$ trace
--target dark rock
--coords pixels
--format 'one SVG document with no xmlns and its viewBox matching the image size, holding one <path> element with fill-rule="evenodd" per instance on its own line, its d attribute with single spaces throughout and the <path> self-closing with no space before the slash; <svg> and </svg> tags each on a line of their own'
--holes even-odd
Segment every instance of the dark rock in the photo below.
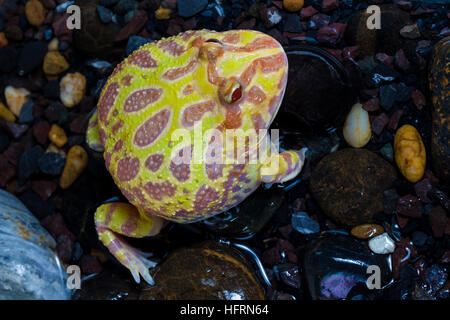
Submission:
<svg viewBox="0 0 450 320">
<path fill-rule="evenodd" d="M 279 265 L 274 267 L 274 270 L 278 271 L 277 272 L 277 278 L 279 278 L 282 282 L 288 286 L 298 289 L 300 288 L 300 284 L 301 282 L 300 278 L 299 269 L 297 265 L 290 264 L 286 263 L 286 264 Z"/>
<path fill-rule="evenodd" d="M 20 199 L 23 203 L 34 215 L 40 219 L 52 214 L 56 211 L 52 201 L 43 201 L 39 195 L 38 195 L 30 189 L 27 189 L 20 197 Z"/>
<path fill-rule="evenodd" d="M 356 71 L 351 63 L 343 64 L 325 50 L 309 46 L 296 46 L 286 50 L 289 64 L 288 81 L 283 101 L 279 113 L 278 118 L 284 128 L 295 130 L 301 125 L 304 131 L 302 132 L 320 131 L 332 126 L 338 126 L 343 123 L 352 105 L 356 102 L 357 94 L 357 88 L 359 81 Z"/>
<path fill-rule="evenodd" d="M 17 51 L 15 48 L 8 46 L 9 47 L 1 48 L 0 51 L 0 71 L 3 72 L 7 73 L 12 71 L 16 68 L 17 62 Z"/>
<path fill-rule="evenodd" d="M 308 214 L 305 212 L 297 212 L 292 214 L 292 218 L 291 221 L 292 227 L 300 233 L 303 234 L 311 234 L 316 233 L 320 231 L 320 227 L 318 222 L 310 218 Z"/>
<path fill-rule="evenodd" d="M 56 248 L 58 256 L 62 261 L 64 263 L 69 263 L 71 260 L 74 247 L 74 243 L 70 237 L 65 234 L 61 234 L 57 239 L 56 238 L 57 244 Z"/>
<path fill-rule="evenodd" d="M 39 181 L 32 181 L 31 186 L 32 190 L 36 193 L 45 201 L 53 194 L 57 187 L 56 183 L 55 183 L 51 181 L 41 180 L 37 180 Z"/>
<path fill-rule="evenodd" d="M 100 0 L 100 5 L 107 7 L 111 7 L 119 2 L 119 0 Z"/>
<path fill-rule="evenodd" d="M 19 163 L 18 173 L 19 183 L 22 184 L 33 174 L 38 172 L 39 170 L 38 160 L 40 159 L 44 152 L 41 146 L 37 145 L 32 148 L 24 152 L 20 158 Z"/>
<path fill-rule="evenodd" d="M 83 273 L 87 275 L 92 274 L 99 274 L 102 272 L 103 268 L 99 261 L 97 257 L 92 255 L 85 255 L 81 258 L 80 262 L 80 266 Z"/>
<path fill-rule="evenodd" d="M 375 134 L 380 135 L 389 121 L 389 119 L 385 113 L 382 113 L 378 116 L 377 116 L 372 120 L 371 125 L 372 130 Z"/>
<path fill-rule="evenodd" d="M 272 7 L 268 8 L 264 8 L 261 12 L 261 19 L 263 20 L 264 24 L 268 29 L 272 28 L 280 22 L 281 22 L 282 18 L 282 17 L 279 11 L 276 7 Z"/>
<path fill-rule="evenodd" d="M 363 109 L 369 112 L 373 112 L 378 110 L 379 108 L 379 99 L 377 98 L 373 98 L 365 102 L 362 106 Z"/>
<path fill-rule="evenodd" d="M 395 101 L 404 102 L 409 100 L 411 93 L 414 89 L 412 87 L 408 87 L 403 83 L 392 83 L 394 84 L 384 85 L 380 87 L 380 104 L 384 109 L 389 111 L 393 106 Z"/>
<path fill-rule="evenodd" d="M 43 90 L 44 97 L 51 99 L 59 99 L 60 95 L 60 87 L 59 82 L 58 80 L 54 80 L 49 82 L 44 85 Z"/>
<path fill-rule="evenodd" d="M 191 17 L 205 9 L 206 5 L 207 7 L 208 1 L 206 0 L 178 0 L 177 3 L 178 14 L 182 17 Z"/>
<path fill-rule="evenodd" d="M 395 4 L 383 4 L 379 6 L 381 10 L 381 29 L 367 29 L 367 22 L 371 14 L 367 13 L 366 9 L 362 9 L 354 14 L 348 22 L 348 26 L 346 30 L 345 37 L 348 45 L 359 45 L 361 56 L 375 56 L 376 53 L 383 52 L 389 55 L 393 56 L 398 49 L 403 48 L 408 56 L 415 56 L 416 41 L 403 38 L 400 34 L 400 29 L 404 26 L 411 23 L 410 14 L 401 10 Z"/>
<path fill-rule="evenodd" d="M 48 50 L 47 43 L 39 41 L 34 42 L 29 42 L 25 44 L 20 53 L 18 61 L 18 69 L 19 75 L 24 75 L 32 71 L 38 67 L 42 65 L 45 56 Z"/>
<path fill-rule="evenodd" d="M 387 126 L 389 130 L 394 131 L 397 129 L 399 121 L 400 121 L 401 116 L 402 116 L 404 111 L 400 109 L 401 110 L 396 110 L 392 116 L 391 117 L 389 121 L 388 126 Z"/>
<path fill-rule="evenodd" d="M 378 87 L 383 84 L 389 83 L 393 81 L 398 78 L 400 74 L 398 72 L 391 68 L 383 64 L 376 64 L 374 68 L 371 69 L 369 73 L 366 74 L 365 78 L 365 82 L 367 86 L 372 88 L 374 87 Z"/>
<path fill-rule="evenodd" d="M 115 41 L 119 42 L 127 39 L 131 36 L 137 34 L 145 25 L 147 21 L 148 17 L 146 12 L 144 11 L 139 11 L 138 13 L 134 14 L 130 21 L 122 28 L 116 36 L 114 40 Z"/>
<path fill-rule="evenodd" d="M 394 59 L 395 65 L 400 69 L 404 71 L 408 71 L 410 67 L 410 63 L 403 50 L 404 49 L 399 49 L 395 54 Z"/>
<path fill-rule="evenodd" d="M 300 14 L 301 20 L 306 20 L 318 13 L 318 12 L 314 7 L 310 5 L 310 6 L 305 7 L 301 9 Z"/>
<path fill-rule="evenodd" d="M 22 41 L 23 39 L 23 33 L 20 27 L 16 25 L 8 25 L 5 29 L 5 34 L 8 40 L 17 41 Z"/>
<path fill-rule="evenodd" d="M 62 125 L 66 123 L 68 119 L 68 113 L 67 109 L 62 103 L 58 102 L 54 103 L 53 103 L 45 109 L 44 113 L 46 118 L 48 119 L 50 123 L 56 123 L 60 125 Z"/>
<path fill-rule="evenodd" d="M 34 102 L 31 100 L 30 100 L 23 104 L 23 105 L 21 109 L 20 114 L 18 121 L 18 123 L 23 124 L 28 124 L 34 121 L 34 117 L 33 113 L 34 109 Z"/>
<path fill-rule="evenodd" d="M 286 32 L 298 33 L 302 31 L 302 28 L 300 23 L 300 19 L 298 15 L 299 14 L 285 14 L 283 21 L 283 31 Z"/>
<path fill-rule="evenodd" d="M 419 28 L 416 23 L 415 24 L 407 25 L 400 29 L 400 33 L 404 38 L 413 39 L 419 38 L 421 36 Z"/>
<path fill-rule="evenodd" d="M 450 144 L 448 143 L 450 140 L 450 96 L 448 93 L 448 85 L 445 84 L 449 82 L 449 70 L 448 66 L 450 62 L 450 36 L 438 42 L 434 48 L 429 76 L 430 88 L 433 103 L 432 112 L 432 129 L 431 152 L 431 163 L 437 177 L 441 179 L 447 185 L 450 180 Z"/>
<path fill-rule="evenodd" d="M 397 200 L 396 212 L 404 216 L 410 217 L 413 218 L 419 218 L 422 216 L 423 208 L 421 203 L 419 199 L 411 195 L 407 195 L 402 197 Z"/>
<path fill-rule="evenodd" d="M 346 25 L 341 23 L 333 23 L 333 24 L 321 27 L 317 33 L 316 38 L 319 42 L 324 43 L 330 43 L 335 44 L 339 43 L 342 38 L 344 32 L 346 27 Z"/>
<path fill-rule="evenodd" d="M 229 300 L 234 298 L 259 300 L 264 298 L 264 291 L 254 274 L 252 266 L 241 252 L 234 247 L 212 241 L 208 241 L 191 247 L 179 249 L 171 253 L 165 261 L 150 271 L 155 281 L 155 286 L 146 285 L 140 295 L 140 300 L 153 300 L 205 299 L 212 299 Z M 183 281 L 187 276 L 190 281 Z"/>
<path fill-rule="evenodd" d="M 28 129 L 28 125 L 24 124 L 19 124 L 11 122 L 7 122 L 3 120 L 0 119 L 0 126 L 4 128 L 14 139 L 19 139 Z"/>
<path fill-rule="evenodd" d="M 25 150 L 25 148 L 23 144 L 19 142 L 13 142 L 3 154 L 8 161 L 12 164 L 16 166 L 18 164 L 20 157 Z"/>
<path fill-rule="evenodd" d="M 367 272 L 369 266 L 374 265 L 379 266 L 381 273 L 381 287 L 387 286 L 391 279 L 391 274 L 386 256 L 374 254 L 369 250 L 366 241 L 361 241 L 347 235 L 341 234 L 337 232 L 325 232 L 317 239 L 309 241 L 305 249 L 305 254 L 303 262 L 303 268 L 311 297 L 315 300 L 345 299 L 352 288 L 359 283 L 365 285 L 369 275 Z M 380 295 L 382 291 L 374 289 L 372 291 L 374 296 Z"/>
<path fill-rule="evenodd" d="M 84 281 L 80 290 L 76 290 L 73 297 L 74 300 L 137 300 L 140 292 L 138 285 L 132 280 L 128 279 L 121 274 L 111 273 L 111 270 L 106 270 L 99 275 Z"/>
<path fill-rule="evenodd" d="M 33 134 L 36 140 L 42 145 L 46 144 L 48 136 L 48 134 L 50 130 L 50 125 L 47 121 L 43 120 L 33 126 Z"/>
<path fill-rule="evenodd" d="M 416 194 L 419 199 L 420 200 L 425 203 L 430 203 L 431 201 L 428 197 L 428 192 L 431 191 L 432 187 L 432 183 L 431 185 L 429 178 L 425 178 L 415 184 L 414 187 Z"/>
<path fill-rule="evenodd" d="M 73 36 L 74 46 L 77 50 L 86 55 L 102 59 L 105 58 L 118 58 L 123 52 L 125 45 L 126 44 L 113 42 L 121 27 L 113 23 L 103 24 L 98 16 L 96 6 L 98 2 L 89 0 L 78 0 L 77 3 L 81 10 L 81 21 L 82 21 L 80 30 L 74 30 Z"/>
<path fill-rule="evenodd" d="M 376 57 L 376 60 L 380 62 L 382 64 L 391 68 L 395 67 L 394 66 L 394 57 L 388 55 L 384 53 L 377 53 L 375 57 Z"/>
<path fill-rule="evenodd" d="M 109 9 L 102 6 L 96 6 L 97 10 L 100 20 L 104 23 L 110 23 L 112 20 L 113 16 L 113 12 Z"/>
<path fill-rule="evenodd" d="M 395 207 L 396 209 L 397 200 L 399 197 L 398 193 L 397 193 L 396 189 L 388 189 L 383 192 L 384 204 L 384 210 L 383 210 L 386 214 L 390 214 L 394 213 Z"/>
<path fill-rule="evenodd" d="M 310 21 L 310 27 L 313 29 L 320 29 L 325 26 L 327 26 L 330 22 L 330 16 L 327 15 L 322 13 L 318 13 L 313 16 Z"/>
<path fill-rule="evenodd" d="M 423 246 L 426 242 L 427 238 L 427 234 L 421 231 L 416 231 L 412 233 L 412 240 L 415 246 L 418 247 Z"/>
<path fill-rule="evenodd" d="M 429 213 L 429 222 L 431 226 L 433 233 L 433 235 L 437 238 L 441 238 L 444 234 L 446 225 L 448 220 L 446 216 L 445 210 L 442 207 L 438 206 L 432 208 Z"/>
<path fill-rule="evenodd" d="M 325 12 L 329 12 L 335 9 L 339 8 L 339 0 L 323 0 L 322 3 L 322 11 Z"/>
<path fill-rule="evenodd" d="M 10 143 L 10 140 L 7 134 L 2 130 L 0 130 L 0 154 L 4 152 L 8 147 Z"/>
<path fill-rule="evenodd" d="M 15 166 L 11 165 L 3 154 L 0 154 L 0 186 L 1 188 L 5 188 L 11 179 L 15 176 L 16 172 Z"/>
<path fill-rule="evenodd" d="M 65 164 L 65 157 L 59 154 L 51 152 L 47 152 L 39 159 L 38 164 L 39 168 L 43 173 L 54 176 L 58 176 L 61 174 Z"/>
<path fill-rule="evenodd" d="M 126 54 L 127 56 L 131 54 L 132 52 L 136 50 L 143 45 L 153 42 L 153 40 L 144 38 L 145 37 L 137 36 L 131 36 L 128 41 L 126 48 Z"/>
<path fill-rule="evenodd" d="M 119 2 L 115 5 L 113 9 L 114 11 L 115 12 L 120 15 L 124 15 L 129 12 L 132 11 L 136 10 L 138 6 L 138 4 L 136 1 L 132 0 L 119 0 Z"/>
<path fill-rule="evenodd" d="M 379 151 L 382 156 L 387 160 L 391 162 L 393 162 L 394 158 L 394 154 L 392 144 L 390 143 L 386 143 Z"/>
<path fill-rule="evenodd" d="M 64 220 L 63 216 L 59 213 L 56 214 L 52 214 L 47 216 L 40 221 L 42 226 L 47 229 L 54 238 L 58 238 L 61 235 L 66 235 L 70 237 L 74 242 L 76 238 L 68 229 L 64 221 Z"/>
<path fill-rule="evenodd" d="M 383 191 L 390 188 L 397 176 L 396 172 L 390 163 L 374 153 L 364 149 L 344 149 L 328 155 L 319 162 L 312 174 L 310 180 L 310 188 L 314 197 L 325 213 L 336 221 L 344 225 L 351 227 L 362 224 L 368 223 L 372 223 L 373 215 L 377 212 L 383 211 Z"/>
<path fill-rule="evenodd" d="M 416 109 L 422 110 L 426 103 L 425 97 L 421 91 L 417 89 L 416 89 L 411 93 L 411 97 L 415 106 L 418 108 Z"/>
</svg>

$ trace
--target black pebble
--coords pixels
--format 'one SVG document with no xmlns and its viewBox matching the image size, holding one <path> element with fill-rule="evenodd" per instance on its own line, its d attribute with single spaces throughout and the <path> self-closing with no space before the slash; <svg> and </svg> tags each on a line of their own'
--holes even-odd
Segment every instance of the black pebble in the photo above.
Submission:
<svg viewBox="0 0 450 320">
<path fill-rule="evenodd" d="M 65 164 L 65 157 L 59 154 L 51 152 L 47 152 L 40 158 L 38 162 L 39 168 L 43 173 L 50 175 L 57 176 L 61 174 Z"/>
<path fill-rule="evenodd" d="M 33 101 L 30 100 L 26 102 L 22 107 L 18 121 L 21 124 L 28 124 L 32 122 L 33 122 L 34 118 L 33 113 L 34 108 L 34 104 Z"/>
<path fill-rule="evenodd" d="M 20 53 L 18 63 L 18 71 L 20 75 L 26 74 L 32 71 L 37 67 L 42 65 L 44 58 L 48 50 L 48 45 L 44 42 L 37 41 L 35 42 L 30 42 L 25 44 Z"/>
<path fill-rule="evenodd" d="M 19 160 L 18 175 L 19 183 L 22 184 L 33 174 L 38 172 L 38 162 L 42 155 L 43 155 L 44 151 L 41 146 L 37 145 L 32 148 L 28 150 L 23 153 Z"/>
<path fill-rule="evenodd" d="M 44 85 L 43 90 L 44 97 L 51 99 L 59 99 L 60 95 L 60 87 L 59 82 L 58 80 L 54 80 L 49 82 Z"/>
<path fill-rule="evenodd" d="M 4 48 L 0 49 L 0 71 L 6 73 L 10 72 L 14 70 L 17 64 L 17 50 L 14 48 L 8 46 Z"/>
<path fill-rule="evenodd" d="M 38 195 L 33 191 L 31 189 L 27 189 L 20 197 L 20 199 L 29 210 L 39 219 L 41 219 L 48 215 L 52 214 L 56 211 L 53 201 L 45 201 Z"/>
<path fill-rule="evenodd" d="M 0 130 L 0 153 L 4 152 L 8 147 L 10 143 L 10 140 L 7 134 L 2 130 Z"/>
</svg>

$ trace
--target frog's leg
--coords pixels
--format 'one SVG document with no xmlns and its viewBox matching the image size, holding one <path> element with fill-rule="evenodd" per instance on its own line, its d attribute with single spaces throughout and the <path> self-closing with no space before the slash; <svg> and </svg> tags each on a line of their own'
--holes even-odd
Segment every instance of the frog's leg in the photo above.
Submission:
<svg viewBox="0 0 450 320">
<path fill-rule="evenodd" d="M 95 224 L 99 238 L 102 242 L 109 250 L 123 265 L 129 269 L 138 284 L 140 281 L 140 274 L 150 285 L 155 284 L 148 270 L 157 264 L 145 258 L 150 256 L 130 246 L 120 235 L 136 238 L 141 238 L 158 234 L 163 224 L 163 219 L 156 217 L 151 218 L 139 212 L 137 208 L 127 203 L 114 202 L 105 204 L 97 208 L 95 215 Z"/>
<path fill-rule="evenodd" d="M 104 150 L 103 146 L 101 142 L 98 124 L 98 120 L 97 111 L 96 109 L 95 111 L 89 120 L 88 127 L 86 134 L 86 141 L 89 147 L 94 150 L 98 152 L 103 152 Z"/>
<path fill-rule="evenodd" d="M 267 163 L 263 165 L 260 169 L 261 181 L 265 183 L 282 183 L 294 178 L 299 174 L 304 164 L 305 160 L 305 152 L 308 149 L 304 148 L 299 151 L 286 151 L 279 153 L 272 154 Z"/>
</svg>

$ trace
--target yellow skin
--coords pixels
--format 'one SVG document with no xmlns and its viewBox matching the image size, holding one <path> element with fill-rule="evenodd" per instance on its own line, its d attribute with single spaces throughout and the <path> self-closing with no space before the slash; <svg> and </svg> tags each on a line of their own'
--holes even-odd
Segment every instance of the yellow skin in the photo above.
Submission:
<svg viewBox="0 0 450 320">
<path fill-rule="evenodd" d="M 274 149 L 268 134 L 262 134 L 252 144 L 237 140 L 236 151 L 228 146 L 235 141 L 231 129 L 247 131 L 268 129 L 277 112 L 284 94 L 288 70 L 287 59 L 281 44 L 266 34 L 249 30 L 235 30 L 223 32 L 203 30 L 187 32 L 140 47 L 116 67 L 102 90 L 96 113 L 91 117 L 87 134 L 88 145 L 95 150 L 103 151 L 106 165 L 115 182 L 130 203 L 111 203 L 100 206 L 96 211 L 95 222 L 100 239 L 120 262 L 130 270 L 137 283 L 140 279 L 139 274 L 149 283 L 154 283 L 147 269 L 155 264 L 143 258 L 144 254 L 129 246 L 119 235 L 139 238 L 157 234 L 161 228 L 163 219 L 181 223 L 194 222 L 222 212 L 238 204 L 254 191 L 261 183 L 279 183 L 294 178 L 301 170 L 304 160 L 304 151 L 286 151 L 280 154 L 268 152 Z"/>
</svg>

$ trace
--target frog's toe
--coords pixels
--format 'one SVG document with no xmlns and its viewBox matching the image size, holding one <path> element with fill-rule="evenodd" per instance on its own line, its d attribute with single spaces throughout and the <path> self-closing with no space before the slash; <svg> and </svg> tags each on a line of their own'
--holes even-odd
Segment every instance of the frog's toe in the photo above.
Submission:
<svg viewBox="0 0 450 320">
<path fill-rule="evenodd" d="M 104 150 L 103 145 L 101 142 L 100 133 L 98 125 L 98 120 L 97 111 L 95 111 L 89 120 L 88 127 L 86 133 L 86 141 L 89 147 L 93 150 L 99 152 L 103 152 Z"/>
<path fill-rule="evenodd" d="M 296 177 L 301 171 L 303 167 L 305 160 L 305 154 L 308 149 L 304 148 L 298 151 L 285 151 L 279 154 L 274 155 L 268 163 L 262 167 L 260 173 L 261 177 L 261 181 L 265 183 L 282 183 L 292 179 Z"/>
<path fill-rule="evenodd" d="M 95 224 L 99 238 L 102 242 L 109 250 L 125 267 L 129 269 L 136 282 L 140 283 L 140 275 L 150 284 L 155 283 L 149 273 L 149 268 L 156 266 L 156 263 L 147 259 L 151 254 L 145 253 L 134 248 L 127 243 L 120 235 L 138 238 L 154 235 L 160 232 L 163 222 L 162 218 L 142 216 L 137 208 L 127 203 L 112 202 L 103 205 L 98 208 L 95 214 Z"/>
</svg>

